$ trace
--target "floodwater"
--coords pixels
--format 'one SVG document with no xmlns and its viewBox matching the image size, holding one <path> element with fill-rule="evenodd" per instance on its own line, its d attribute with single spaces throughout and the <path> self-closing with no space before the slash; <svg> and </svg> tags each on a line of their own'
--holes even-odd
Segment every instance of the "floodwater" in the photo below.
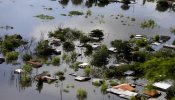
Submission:
<svg viewBox="0 0 175 100">
<path fill-rule="evenodd" d="M 76 28 L 85 32 L 89 32 L 94 29 L 99 29 L 103 30 L 105 34 L 105 38 L 103 42 L 108 45 L 111 40 L 118 39 L 128 39 L 131 34 L 143 34 L 148 36 L 152 36 L 156 34 L 172 35 L 169 30 L 170 27 L 175 27 L 175 12 L 173 12 L 171 8 L 163 12 L 156 10 L 156 1 L 150 2 L 145 1 L 141 0 L 136 0 L 136 4 L 129 4 L 129 9 L 123 9 L 120 7 L 124 4 L 118 3 L 110 3 L 107 5 L 101 5 L 93 3 L 92 5 L 87 7 L 86 0 L 68 0 L 64 4 L 57 1 L 51 0 L 0 0 L 0 27 L 9 26 L 13 27 L 13 29 L 0 28 L 0 35 L 9 34 L 19 33 L 27 39 L 33 37 L 36 39 L 40 39 L 42 33 L 46 36 L 49 31 L 52 31 L 58 27 L 67 27 Z M 68 84 L 72 84 L 76 87 L 72 88 L 68 88 L 69 92 L 68 93 L 60 92 L 61 82 L 57 83 L 50 84 L 44 83 L 42 89 L 37 90 L 37 82 L 33 81 L 28 87 L 19 85 L 19 76 L 13 73 L 15 69 L 20 67 L 22 65 L 13 65 L 4 63 L 0 65 L 0 100 L 50 100 L 77 100 L 76 96 L 76 92 L 77 88 L 83 88 L 87 90 L 88 94 L 87 100 L 124 100 L 116 95 L 110 94 L 102 94 L 99 88 L 92 85 L 91 81 L 85 82 L 80 82 L 74 81 L 74 77 L 67 74 L 74 72 L 73 70 L 69 68 L 67 64 L 62 64 L 59 66 L 45 65 L 37 71 L 35 68 L 31 76 L 35 76 L 37 73 L 41 73 L 43 71 L 48 71 L 53 74 L 55 71 L 67 69 L 66 76 L 66 80 L 62 82 L 65 89 Z M 157 23 L 157 27 L 153 29 L 144 29 L 140 28 L 140 24 L 143 20 L 153 19 Z M 92 14 L 86 18 L 85 15 L 79 16 L 63 16 L 60 14 L 67 14 L 73 10 L 82 10 L 85 14 L 87 10 L 91 10 Z M 33 17 L 40 14 L 48 14 L 56 18 L 52 20 L 44 20 Z M 135 21 L 131 21 L 131 19 L 126 18 L 128 17 L 137 19 Z M 76 73 L 82 74 L 84 70 L 80 70 Z M 121 14 L 125 16 L 121 18 L 117 16 Z M 52 8 L 52 10 L 48 10 L 43 8 Z M 79 59 L 81 62 L 82 60 L 80 57 Z M 115 18 L 118 17 L 118 19 Z"/>
</svg>

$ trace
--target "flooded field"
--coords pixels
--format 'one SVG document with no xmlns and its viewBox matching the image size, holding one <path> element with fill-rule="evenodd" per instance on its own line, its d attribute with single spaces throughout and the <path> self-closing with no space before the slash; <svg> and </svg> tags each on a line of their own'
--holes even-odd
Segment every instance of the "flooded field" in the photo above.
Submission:
<svg viewBox="0 0 175 100">
<path fill-rule="evenodd" d="M 138 34 L 145 35 L 149 37 L 157 34 L 160 35 L 167 35 L 172 36 L 170 31 L 170 27 L 175 27 L 175 10 L 169 8 L 165 11 L 161 11 L 156 9 L 156 1 L 152 0 L 136 0 L 134 4 L 124 5 L 121 3 L 115 2 L 111 2 L 107 4 L 103 5 L 96 2 L 90 3 L 85 0 L 66 0 L 62 1 L 52 0 L 0 0 L 0 35 L 13 34 L 17 33 L 21 35 L 26 39 L 30 39 L 33 38 L 37 41 L 42 38 L 42 34 L 46 39 L 48 32 L 53 31 L 59 27 L 67 28 L 68 27 L 77 29 L 87 33 L 94 29 L 100 29 L 105 33 L 103 43 L 110 47 L 110 41 L 117 39 L 121 39 L 128 40 L 131 34 Z M 48 71 L 53 75 L 57 70 L 65 71 L 65 80 L 56 82 L 51 84 L 45 83 L 42 85 L 38 85 L 34 78 L 31 83 L 25 84 L 20 83 L 20 74 L 14 74 L 14 70 L 21 67 L 23 63 L 20 58 L 18 60 L 19 64 L 14 65 L 5 63 L 0 64 L 0 100 L 50 100 L 77 100 L 76 93 L 78 88 L 86 89 L 88 93 L 87 100 L 125 100 L 116 95 L 108 93 L 102 93 L 100 87 L 92 86 L 92 80 L 85 82 L 79 82 L 74 80 L 74 77 L 69 75 L 69 74 L 74 72 L 74 70 L 68 67 L 70 66 L 62 62 L 59 66 L 48 65 L 44 64 L 41 68 L 37 69 L 33 69 L 32 74 L 33 78 L 37 74 L 38 74 L 44 71 Z M 144 21 L 151 19 L 155 21 L 156 25 L 155 27 L 150 29 L 146 28 L 145 29 L 141 28 L 140 23 Z M 78 57 L 78 61 L 85 62 L 89 62 L 89 58 L 84 58 L 84 55 Z M 83 13 L 82 15 L 69 15 L 70 11 L 79 11 Z M 83 75 L 84 71 L 81 69 L 76 72 L 79 75 Z M 67 89 L 68 92 L 61 91 L 61 89 Z M 71 85 L 75 86 L 72 88 L 66 86 Z M 81 51 L 78 47 L 76 50 Z"/>
</svg>

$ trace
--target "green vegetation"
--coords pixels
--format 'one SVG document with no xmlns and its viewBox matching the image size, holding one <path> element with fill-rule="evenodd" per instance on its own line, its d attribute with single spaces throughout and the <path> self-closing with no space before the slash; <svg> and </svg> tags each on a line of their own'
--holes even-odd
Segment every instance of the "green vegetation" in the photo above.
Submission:
<svg viewBox="0 0 175 100">
<path fill-rule="evenodd" d="M 70 11 L 68 15 L 68 16 L 79 15 L 83 15 L 83 12 L 81 11 Z"/>
<path fill-rule="evenodd" d="M 38 56 L 48 56 L 52 54 L 52 50 L 51 46 L 48 45 L 48 41 L 46 40 L 41 40 L 41 42 L 40 40 L 36 46 L 35 51 Z"/>
<path fill-rule="evenodd" d="M 76 71 L 77 71 L 79 67 L 78 64 L 79 66 L 79 62 L 75 62 L 70 66 Z"/>
<path fill-rule="evenodd" d="M 70 42 L 71 42 L 80 38 L 80 35 L 81 37 L 84 33 L 80 31 L 75 29 L 65 28 L 58 28 L 58 29 L 52 32 L 49 32 L 48 37 L 49 35 L 49 38 L 55 37 L 53 38 L 59 39 L 63 42 L 67 41 Z"/>
<path fill-rule="evenodd" d="M 89 34 L 91 37 L 95 37 L 101 39 L 104 35 L 103 31 L 98 29 L 94 29 L 96 30 L 92 30 Z"/>
<path fill-rule="evenodd" d="M 109 86 L 105 83 L 107 82 L 103 82 L 103 84 L 101 86 L 101 91 L 102 93 L 106 93 L 106 91 L 108 87 Z"/>
<path fill-rule="evenodd" d="M 171 27 L 170 30 L 171 33 L 175 34 L 175 28 Z"/>
<path fill-rule="evenodd" d="M 23 58 L 23 61 L 28 61 L 33 58 L 32 57 L 30 54 L 26 53 L 25 53 L 22 58 Z"/>
<path fill-rule="evenodd" d="M 30 65 L 26 65 L 26 64 L 22 66 L 22 70 L 23 69 L 25 74 L 31 74 L 32 72 L 32 67 Z"/>
<path fill-rule="evenodd" d="M 157 2 L 156 9 L 161 12 L 163 12 L 167 10 L 170 6 L 167 1 L 168 0 L 158 0 Z"/>
<path fill-rule="evenodd" d="M 79 88 L 78 90 L 77 88 L 77 96 L 78 100 L 82 100 L 86 99 L 88 94 L 85 89 L 83 89 Z"/>
<path fill-rule="evenodd" d="M 111 80 L 109 81 L 110 85 L 111 86 L 115 86 L 119 84 L 115 81 L 117 80 Z"/>
<path fill-rule="evenodd" d="M 6 58 L 8 61 L 17 60 L 18 58 L 18 52 L 13 51 L 11 52 L 7 52 L 6 54 Z"/>
<path fill-rule="evenodd" d="M 86 15 L 87 16 L 91 16 L 92 14 L 91 10 L 87 10 Z"/>
<path fill-rule="evenodd" d="M 173 45 L 175 45 L 175 39 L 172 44 Z"/>
<path fill-rule="evenodd" d="M 39 15 L 33 16 L 44 20 L 51 20 L 55 18 L 52 16 L 41 14 Z"/>
<path fill-rule="evenodd" d="M 97 87 L 101 86 L 103 84 L 101 82 L 97 81 L 96 81 L 91 84 Z"/>
<path fill-rule="evenodd" d="M 153 29 L 155 27 L 155 23 L 154 20 L 150 19 L 149 20 L 141 22 L 141 28 L 145 29 L 146 28 L 151 29 L 149 28 Z"/>
<path fill-rule="evenodd" d="M 97 67 L 104 67 L 107 63 L 108 65 L 108 62 L 109 54 L 106 46 L 104 45 L 102 46 L 101 47 L 101 48 L 92 55 L 92 57 L 91 64 Z"/>
<path fill-rule="evenodd" d="M 84 70 L 86 76 L 89 76 L 91 71 L 91 70 L 90 66 L 86 66 L 86 68 Z"/>
<path fill-rule="evenodd" d="M 63 89 L 63 92 L 68 93 L 70 91 L 67 89 Z"/>
<path fill-rule="evenodd" d="M 75 48 L 74 44 L 70 42 L 64 42 L 63 44 L 63 48 L 66 52 L 70 52 L 74 50 Z"/>
<path fill-rule="evenodd" d="M 60 62 L 60 58 L 58 57 L 54 57 L 52 61 L 52 62 L 54 65 L 58 65 Z"/>
<path fill-rule="evenodd" d="M 12 35 L 5 35 L 3 40 L 2 41 L 1 45 L 2 47 L 2 51 L 4 54 L 11 51 L 16 51 L 14 50 L 24 44 L 24 40 L 23 42 L 22 37 L 23 36 L 16 34 Z"/>
<path fill-rule="evenodd" d="M 131 18 L 131 21 L 135 21 L 135 18 Z"/>
<path fill-rule="evenodd" d="M 60 76 L 64 76 L 64 72 L 60 71 L 57 71 L 55 74 L 55 75 Z"/>
</svg>

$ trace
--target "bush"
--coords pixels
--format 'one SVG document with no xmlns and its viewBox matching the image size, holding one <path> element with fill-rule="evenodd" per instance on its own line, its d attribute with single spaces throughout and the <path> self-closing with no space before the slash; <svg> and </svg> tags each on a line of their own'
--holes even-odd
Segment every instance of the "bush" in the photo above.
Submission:
<svg viewBox="0 0 175 100">
<path fill-rule="evenodd" d="M 73 43 L 69 42 L 64 42 L 63 45 L 63 49 L 67 52 L 73 51 L 75 49 L 75 45 Z"/>
<path fill-rule="evenodd" d="M 60 71 L 59 71 L 54 74 L 58 76 L 63 76 L 64 74 L 64 72 Z"/>
<path fill-rule="evenodd" d="M 115 86 L 119 84 L 114 80 L 110 80 L 109 83 L 110 81 L 110 86 Z"/>
<path fill-rule="evenodd" d="M 30 54 L 26 53 L 23 55 L 23 61 L 28 61 L 33 58 L 32 57 Z"/>
<path fill-rule="evenodd" d="M 137 46 L 142 47 L 146 46 L 147 45 L 147 41 L 144 39 L 138 39 L 140 40 L 136 40 L 135 42 Z"/>
<path fill-rule="evenodd" d="M 92 83 L 93 85 L 98 87 L 101 86 L 102 83 L 98 81 L 96 81 Z"/>
<path fill-rule="evenodd" d="M 87 98 L 87 91 L 83 89 L 79 88 L 78 90 L 77 88 L 77 97 L 79 100 L 83 100 L 83 99 Z"/>
<path fill-rule="evenodd" d="M 13 51 L 11 52 L 7 52 L 6 55 L 6 59 L 9 60 L 17 60 L 18 58 L 18 52 Z"/>
<path fill-rule="evenodd" d="M 105 83 L 107 82 L 104 82 L 101 87 L 101 92 L 105 93 L 108 87 L 109 86 Z"/>
<path fill-rule="evenodd" d="M 64 81 L 65 79 L 66 78 L 62 75 L 60 75 L 59 78 L 60 81 Z"/>
<path fill-rule="evenodd" d="M 165 0 L 159 0 L 157 3 L 156 8 L 157 10 L 163 12 L 167 10 L 169 6 L 168 2 Z"/>
<path fill-rule="evenodd" d="M 58 57 L 54 57 L 52 61 L 53 64 L 59 64 L 60 62 L 60 58 Z"/>
<path fill-rule="evenodd" d="M 86 69 L 85 67 L 84 71 L 86 75 L 86 76 L 90 76 L 89 75 L 91 71 L 91 70 L 90 66 L 86 66 Z"/>
<path fill-rule="evenodd" d="M 83 15 L 83 12 L 79 11 L 70 11 L 69 14 L 69 16 L 76 15 Z"/>
<path fill-rule="evenodd" d="M 27 64 L 23 65 L 22 69 L 24 70 L 25 74 L 31 74 L 32 72 L 32 67 L 29 65 L 25 65 Z"/>
</svg>

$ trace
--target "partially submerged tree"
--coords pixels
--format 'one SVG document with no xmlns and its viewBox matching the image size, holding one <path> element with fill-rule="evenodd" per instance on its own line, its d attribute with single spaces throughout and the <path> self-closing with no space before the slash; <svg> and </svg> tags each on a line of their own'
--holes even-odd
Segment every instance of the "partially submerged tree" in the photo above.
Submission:
<svg viewBox="0 0 175 100">
<path fill-rule="evenodd" d="M 92 30 L 89 34 L 91 37 L 95 37 L 99 39 L 101 39 L 104 35 L 103 31 L 98 29 L 94 29 L 96 30 Z"/>
<path fill-rule="evenodd" d="M 109 54 L 106 46 L 104 45 L 102 46 L 101 47 L 101 48 L 92 55 L 92 57 L 91 64 L 97 67 L 103 67 L 108 64 L 108 62 Z"/>
</svg>

